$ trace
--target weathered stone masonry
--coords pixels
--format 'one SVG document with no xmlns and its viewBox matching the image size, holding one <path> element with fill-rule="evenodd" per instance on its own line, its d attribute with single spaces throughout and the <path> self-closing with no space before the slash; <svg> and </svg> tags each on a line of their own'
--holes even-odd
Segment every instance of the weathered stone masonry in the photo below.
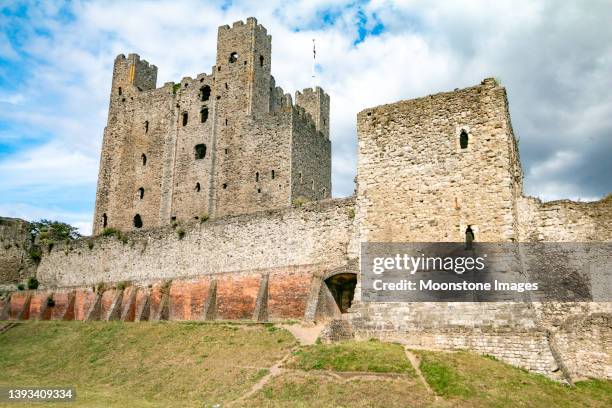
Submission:
<svg viewBox="0 0 612 408">
<path fill-rule="evenodd" d="M 155 89 L 156 69 L 134 55 L 116 59 L 108 126 L 105 130 L 96 207 L 95 232 L 102 232 L 105 213 L 107 226 L 133 231 L 57 244 L 32 271 L 24 269 L 24 253 L 7 247 L 0 255 L 0 277 L 9 284 L 35 271 L 42 284 L 40 291 L 12 292 L 0 300 L 0 318 L 117 319 L 128 321 L 168 319 L 243 319 L 262 320 L 296 318 L 308 321 L 334 319 L 325 332 L 326 338 L 381 338 L 402 342 L 411 347 L 470 350 L 490 354 L 518 366 L 568 381 L 585 376 L 612 378 L 612 307 L 610 302 L 549 303 L 367 303 L 361 301 L 358 263 L 360 242 L 461 242 L 470 226 L 477 242 L 612 242 L 612 196 L 594 203 L 578 203 L 565 200 L 547 203 L 523 195 L 521 167 L 504 88 L 490 78 L 473 87 L 367 109 L 358 114 L 358 172 L 355 198 L 320 200 L 300 206 L 289 206 L 298 197 L 316 200 L 330 196 L 329 97 L 319 88 L 296 93 L 296 107 L 270 75 L 270 37 L 254 19 L 219 28 L 217 62 L 212 73 Z M 5 245 L 12 239 L 23 240 L 23 225 L 1 229 Z M 354 298 L 350 287 L 329 287 L 330 278 L 356 279 Z M 143 228 L 133 228 L 134 211 L 141 216 Z M 202 159 L 195 159 L 198 144 L 207 146 Z M 180 225 L 168 225 L 173 216 Z M 54 306 L 45 308 L 51 296 Z"/>
<path fill-rule="evenodd" d="M 325 199 L 331 196 L 331 147 L 329 137 L 329 96 L 319 87 L 297 92 L 295 106 L 290 95 L 277 86 L 271 73 L 271 37 L 253 17 L 218 29 L 217 60 L 210 74 L 198 74 L 195 79 L 185 77 L 178 84 L 168 83 L 156 89 L 157 68 L 134 54 L 118 56 L 115 61 L 108 119 L 104 134 L 94 220 L 94 235 L 112 227 L 126 231 L 170 224 L 171 222 L 254 212 L 258 210 L 287 207 L 295 200 Z"/>
<path fill-rule="evenodd" d="M 364 110 L 358 116 L 358 136 L 359 140 L 356 217 L 360 242 L 463 242 L 468 225 L 473 229 L 477 241 L 494 242 L 580 242 L 612 240 L 612 197 L 592 204 L 563 201 L 542 204 L 538 199 L 522 196 L 522 175 L 516 142 L 512 130 L 505 91 L 493 79 L 486 79 L 478 86 Z M 357 290 L 349 318 L 357 337 L 378 337 L 403 342 L 413 347 L 451 349 L 464 348 L 494 355 L 508 362 L 552 376 L 554 371 L 562 372 L 569 381 L 575 376 L 611 377 L 610 357 L 612 349 L 611 304 L 607 303 L 560 304 L 498 303 L 363 303 Z"/>
</svg>

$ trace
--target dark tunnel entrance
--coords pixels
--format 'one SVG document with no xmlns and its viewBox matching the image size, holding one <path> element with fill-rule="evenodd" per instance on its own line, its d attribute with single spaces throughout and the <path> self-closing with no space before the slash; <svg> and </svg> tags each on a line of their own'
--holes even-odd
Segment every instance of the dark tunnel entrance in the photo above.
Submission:
<svg viewBox="0 0 612 408">
<path fill-rule="evenodd" d="M 337 305 L 342 313 L 347 313 L 352 303 L 357 282 L 356 274 L 352 273 L 342 273 L 330 277 L 324 281 L 326 284 L 334 298 Z"/>
</svg>

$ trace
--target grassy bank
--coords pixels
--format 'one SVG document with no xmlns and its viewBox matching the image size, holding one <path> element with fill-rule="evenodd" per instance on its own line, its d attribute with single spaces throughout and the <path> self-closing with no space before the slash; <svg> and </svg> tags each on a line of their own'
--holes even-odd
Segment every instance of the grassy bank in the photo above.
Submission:
<svg viewBox="0 0 612 408">
<path fill-rule="evenodd" d="M 570 388 L 489 358 L 469 353 L 415 352 L 421 359 L 420 369 L 433 393 L 425 386 L 406 357 L 402 345 L 374 342 L 350 342 L 328 345 L 298 346 L 289 332 L 269 325 L 215 323 L 165 322 L 160 323 L 82 322 L 34 322 L 28 321 L 0 334 L 0 386 L 71 386 L 77 389 L 77 402 L 69 405 L 79 407 L 208 407 L 215 405 L 243 407 L 603 407 L 612 406 L 612 383 L 608 381 L 587 381 Z M 21 407 L 38 407 L 42 404 L 17 404 Z M 58 407 L 69 406 L 57 402 Z"/>
</svg>

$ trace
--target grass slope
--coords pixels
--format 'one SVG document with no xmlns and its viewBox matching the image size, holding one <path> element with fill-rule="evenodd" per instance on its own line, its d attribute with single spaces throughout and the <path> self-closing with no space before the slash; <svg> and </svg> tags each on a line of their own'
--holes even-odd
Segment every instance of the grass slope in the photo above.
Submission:
<svg viewBox="0 0 612 408">
<path fill-rule="evenodd" d="M 293 337 L 285 330 L 269 330 L 262 325 L 240 326 L 221 324 L 167 323 L 147 323 L 129 324 L 118 322 L 27 322 L 11 329 L 0 336 L 0 385 L 76 386 L 79 406 L 96 407 L 200 407 L 234 399 L 246 392 L 262 377 L 262 371 L 287 354 L 295 344 Z"/>
<path fill-rule="evenodd" d="M 76 386 L 78 400 L 71 407 L 210 407 L 214 404 L 242 407 L 575 407 L 612 407 L 612 381 L 587 381 L 570 388 L 491 359 L 465 352 L 453 353 L 414 351 L 421 359 L 421 371 L 437 397 L 427 390 L 408 361 L 401 345 L 377 342 L 348 342 L 329 345 L 298 346 L 289 332 L 269 325 L 183 322 L 139 323 L 103 322 L 25 322 L 0 335 L 0 386 Z M 269 368 L 287 356 L 284 369 L 247 398 L 248 390 L 269 373 Z M 44 404 L 23 404 L 19 407 L 38 407 Z M 43 405 L 63 407 L 65 403 Z M 12 402 L 3 406 L 17 406 Z"/>
<path fill-rule="evenodd" d="M 612 407 L 612 381 L 591 380 L 577 383 L 574 389 L 546 378 L 500 362 L 491 357 L 487 358 L 469 352 L 445 353 L 425 351 L 414 351 L 421 359 L 420 369 L 432 389 L 438 394 L 457 407 Z"/>
<path fill-rule="evenodd" d="M 293 358 L 285 366 L 305 370 L 314 370 L 318 369 L 338 371 L 342 372 L 349 371 L 357 371 L 383 373 L 405 373 L 415 376 L 414 369 L 406 358 L 403 346 L 396 344 L 383 343 L 373 340 L 365 342 L 344 342 L 331 344 L 308 346 L 301 347 L 293 353 Z"/>
</svg>

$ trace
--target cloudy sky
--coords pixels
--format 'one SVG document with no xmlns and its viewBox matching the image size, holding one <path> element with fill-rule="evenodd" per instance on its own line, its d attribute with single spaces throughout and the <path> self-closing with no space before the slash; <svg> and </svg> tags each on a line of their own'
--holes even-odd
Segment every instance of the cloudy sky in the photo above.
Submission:
<svg viewBox="0 0 612 408">
<path fill-rule="evenodd" d="M 526 193 L 547 200 L 566 198 L 594 201 L 612 191 L 612 2 L 607 0 L 449 1 L 414 0 L 382 1 L 287 0 L 246 2 L 160 1 L 84 1 L 64 2 L 47 0 L 38 2 L 0 1 L 0 215 L 29 219 L 54 218 L 74 224 L 85 233 L 90 233 L 102 134 L 106 119 L 113 60 L 117 54 L 134 52 L 158 67 L 158 85 L 210 70 L 214 62 L 217 26 L 254 16 L 273 34 L 272 70 L 278 84 L 290 93 L 311 85 L 312 38 L 317 39 L 317 81 L 332 96 L 333 196 L 351 195 L 356 167 L 356 113 L 366 107 L 477 84 L 485 77 L 497 77 L 507 89 L 515 134 L 519 138 Z"/>
</svg>

